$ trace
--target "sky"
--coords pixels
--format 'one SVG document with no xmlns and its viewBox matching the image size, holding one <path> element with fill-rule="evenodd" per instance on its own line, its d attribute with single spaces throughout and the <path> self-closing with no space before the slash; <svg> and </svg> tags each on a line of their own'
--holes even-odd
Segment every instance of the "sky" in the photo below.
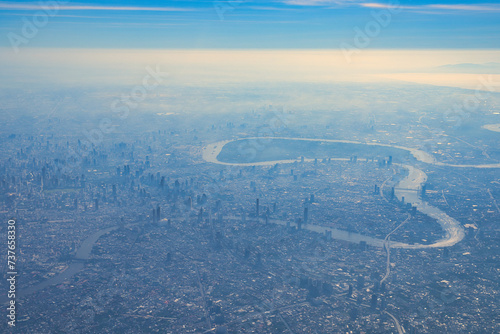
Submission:
<svg viewBox="0 0 500 334">
<path fill-rule="evenodd" d="M 42 1 L 37 2 L 23 1 L 0 1 L 0 46 L 36 47 L 152 49 L 332 49 L 358 45 L 364 48 L 415 49 L 497 49 L 500 45 L 500 4 L 455 0 L 416 1 L 354 0 L 301 0 L 253 1 L 249 0 L 221 1 L 160 1 L 156 0 L 132 1 Z M 33 23 L 39 26 L 29 30 Z"/>
<path fill-rule="evenodd" d="M 97 85 L 107 82 L 117 84 L 138 83 L 147 66 L 160 67 L 171 74 L 171 82 L 182 84 L 200 84 L 246 82 L 330 82 L 337 81 L 363 82 L 395 80 L 475 89 L 480 81 L 489 80 L 500 82 L 500 4 L 459 0 L 411 1 L 362 0 L 190 1 L 127 0 L 123 1 L 67 1 L 43 0 L 37 1 L 0 1 L 0 85 L 6 87 L 29 84 Z M 481 64 L 482 68 L 466 67 L 440 67 L 466 63 Z M 494 89 L 500 91 L 500 85 Z"/>
</svg>

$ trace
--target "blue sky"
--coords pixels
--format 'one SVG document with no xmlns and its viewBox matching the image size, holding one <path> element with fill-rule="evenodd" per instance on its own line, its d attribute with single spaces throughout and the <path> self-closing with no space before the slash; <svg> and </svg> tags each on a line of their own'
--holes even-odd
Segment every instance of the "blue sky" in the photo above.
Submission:
<svg viewBox="0 0 500 334">
<path fill-rule="evenodd" d="M 366 48 L 418 48 L 441 48 L 496 49 L 500 47 L 500 4 L 494 3 L 453 0 L 419 1 L 399 1 L 398 10 L 394 10 L 394 2 L 372 0 L 366 1 L 295 0 L 273 1 L 131 1 L 84 1 L 61 1 L 58 10 L 53 12 L 33 36 L 23 36 L 23 28 L 43 12 L 40 3 L 50 3 L 55 1 L 32 2 L 28 1 L 0 1 L 0 46 L 10 46 L 13 38 L 21 37 L 31 47 L 112 48 L 156 48 L 161 49 L 182 48 L 291 49 L 334 49 L 344 45 L 354 45 L 356 35 L 370 27 L 380 29 L 370 37 Z M 377 22 L 373 14 L 391 13 L 386 27 Z M 43 20 L 43 15 L 37 18 Z"/>
</svg>

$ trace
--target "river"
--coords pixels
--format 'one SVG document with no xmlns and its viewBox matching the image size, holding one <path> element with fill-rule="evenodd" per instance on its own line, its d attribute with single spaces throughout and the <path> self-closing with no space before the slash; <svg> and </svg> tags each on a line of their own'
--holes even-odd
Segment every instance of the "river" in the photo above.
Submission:
<svg viewBox="0 0 500 334">
<path fill-rule="evenodd" d="M 427 174 L 414 166 L 403 164 L 398 165 L 408 170 L 408 175 L 397 184 L 395 188 L 395 195 L 401 201 L 404 196 L 405 203 L 411 203 L 411 205 L 416 207 L 418 211 L 434 219 L 438 222 L 445 233 L 444 238 L 431 244 L 410 244 L 391 241 L 391 248 L 423 249 L 428 248 L 447 247 L 452 246 L 461 241 L 465 235 L 462 224 L 439 209 L 430 205 L 418 197 L 422 185 L 427 181 Z M 202 155 L 204 160 L 208 162 L 225 165 L 242 166 L 258 166 L 273 165 L 277 163 L 285 164 L 300 161 L 296 159 L 267 161 L 254 163 L 228 163 L 219 161 L 217 157 L 227 143 L 239 140 L 257 140 L 266 141 L 274 139 L 343 143 L 362 144 L 372 146 L 379 146 L 390 147 L 409 151 L 418 161 L 439 166 L 445 166 L 457 168 L 500 168 L 500 164 L 478 165 L 459 165 L 442 163 L 437 161 L 434 156 L 428 153 L 417 149 L 394 145 L 375 143 L 366 143 L 344 140 L 297 138 L 275 137 L 253 137 L 241 139 L 221 141 L 205 146 Z M 364 241 L 371 246 L 384 247 L 384 240 L 356 233 L 325 227 L 318 225 L 305 225 L 304 228 L 313 231 L 321 233 L 328 231 L 332 231 L 332 238 L 357 243 Z M 347 160 L 347 158 L 335 158 L 334 160 Z M 279 225 L 285 222 L 276 221 Z M 306 161 L 311 161 L 315 159 L 306 159 Z"/>
<path fill-rule="evenodd" d="M 425 248 L 448 247 L 460 242 L 464 236 L 464 230 L 461 224 L 456 220 L 437 208 L 429 205 L 418 197 L 418 192 L 421 186 L 427 179 L 427 175 L 421 170 L 409 165 L 399 165 L 408 170 L 408 175 L 397 184 L 395 192 L 396 197 L 400 200 L 404 197 L 406 202 L 416 206 L 417 210 L 437 220 L 445 232 L 445 237 L 437 242 L 428 245 L 418 244 L 409 244 L 391 241 L 391 248 L 399 248 L 420 249 Z M 18 296 L 22 298 L 50 286 L 63 283 L 84 268 L 84 261 L 90 259 L 92 248 L 100 237 L 119 228 L 114 226 L 97 231 L 85 239 L 76 251 L 75 258 L 64 271 L 48 279 L 26 289 L 19 291 Z M 259 139 L 264 140 L 277 139 L 347 143 L 391 147 L 409 151 L 417 160 L 425 163 L 443 166 L 469 168 L 499 168 L 500 164 L 484 165 L 454 165 L 437 162 L 433 156 L 421 150 L 392 145 L 375 143 L 365 143 L 343 140 L 274 137 L 253 137 L 244 139 Z M 371 246 L 384 247 L 384 240 L 360 234 L 318 225 L 305 225 L 304 228 L 321 234 L 327 231 L 332 231 L 332 238 L 357 243 L 364 241 Z M 202 158 L 208 162 L 225 165 L 244 166 L 265 166 L 279 163 L 283 164 L 296 162 L 296 159 L 268 161 L 253 163 L 227 163 L 219 161 L 217 157 L 225 145 L 234 140 L 227 140 L 211 144 L 203 148 Z M 334 158 L 330 160 L 346 161 L 348 158 Z M 8 302 L 6 298 L 0 298 L 2 304 Z M 275 223 L 286 225 L 284 221 L 275 221 Z M 315 159 L 305 159 L 309 163 Z"/>
<path fill-rule="evenodd" d="M 84 268 L 84 261 L 89 259 L 94 245 L 101 236 L 114 230 L 118 229 L 118 226 L 114 226 L 97 231 L 85 239 L 80 245 L 75 255 L 74 259 L 64 271 L 52 277 L 25 289 L 21 289 L 16 295 L 20 298 L 25 297 L 37 291 L 39 291 L 49 286 L 61 284 L 73 276 Z M 0 298 L 0 304 L 5 304 L 7 301 L 6 295 Z"/>
<path fill-rule="evenodd" d="M 487 124 L 489 125 L 485 125 L 481 128 L 485 128 L 484 129 L 496 132 L 500 132 L 500 124 Z"/>
</svg>

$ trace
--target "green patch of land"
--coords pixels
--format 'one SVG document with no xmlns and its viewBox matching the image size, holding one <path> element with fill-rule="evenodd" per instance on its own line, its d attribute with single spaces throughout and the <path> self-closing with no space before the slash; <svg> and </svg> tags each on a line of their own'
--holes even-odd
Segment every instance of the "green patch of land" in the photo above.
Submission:
<svg viewBox="0 0 500 334">
<path fill-rule="evenodd" d="M 406 150 L 396 148 L 380 146 L 351 143 L 331 142 L 311 141 L 288 139 L 244 139 L 227 143 L 223 148 L 217 158 L 219 161 L 227 163 L 252 163 L 268 161 L 296 159 L 303 157 L 307 159 L 342 158 L 349 158 L 355 156 L 359 159 L 386 158 L 392 156 L 394 162 L 398 162 L 407 161 L 411 156 L 410 152 Z"/>
<path fill-rule="evenodd" d="M 68 193 L 72 193 L 77 191 L 81 189 L 82 188 L 55 188 L 51 189 L 43 189 L 44 193 L 55 193 L 59 192 Z"/>
</svg>

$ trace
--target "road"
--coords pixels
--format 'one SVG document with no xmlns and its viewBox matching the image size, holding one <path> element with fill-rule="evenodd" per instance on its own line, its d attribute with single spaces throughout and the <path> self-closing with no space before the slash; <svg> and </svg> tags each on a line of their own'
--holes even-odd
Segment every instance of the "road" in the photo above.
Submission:
<svg viewBox="0 0 500 334">
<path fill-rule="evenodd" d="M 399 334 L 404 334 L 405 332 L 401 325 L 400 326 L 399 322 L 395 316 L 394 316 L 390 313 L 386 311 L 383 312 L 385 313 L 391 317 L 395 324 L 397 330 Z"/>
<path fill-rule="evenodd" d="M 393 242 L 391 247 L 396 248 L 419 249 L 446 247 L 453 246 L 462 240 L 465 235 L 464 230 L 461 223 L 456 220 L 437 208 L 429 205 L 418 197 L 420 186 L 426 182 L 427 176 L 424 172 L 414 166 L 403 164 L 393 164 L 399 166 L 408 170 L 408 176 L 400 181 L 396 187 L 395 194 L 397 198 L 411 204 L 416 207 L 418 211 L 436 220 L 441 226 L 445 233 L 445 237 L 432 244 L 408 244 L 400 242 Z M 443 163 L 439 162 L 430 154 L 421 150 L 394 145 L 375 143 L 366 143 L 344 140 L 317 139 L 299 138 L 275 137 L 252 137 L 244 139 L 249 140 L 257 140 L 268 141 L 272 139 L 308 141 L 362 144 L 370 146 L 378 146 L 391 147 L 409 151 L 418 161 L 438 166 L 454 167 L 459 168 L 500 168 L 500 163 L 493 164 L 473 165 L 460 165 Z M 217 157 L 227 143 L 243 139 L 233 140 L 221 141 L 207 146 L 203 148 L 202 156 L 205 161 L 218 164 L 233 166 L 266 166 L 273 165 L 277 163 L 293 163 L 300 160 L 295 159 L 267 161 L 252 163 L 228 163 L 219 161 Z M 373 246 L 384 247 L 384 240 L 345 231 L 326 228 L 315 225 L 305 225 L 304 228 L 322 233 L 328 230 L 332 231 L 332 237 L 336 239 L 345 240 L 355 242 L 364 241 Z M 347 158 L 337 157 L 331 160 L 347 160 Z M 312 161 L 315 159 L 306 159 L 306 161 Z"/>
<path fill-rule="evenodd" d="M 387 235 L 384 240 L 384 246 L 386 250 L 387 254 L 386 268 L 386 272 L 385 276 L 381 279 L 380 283 L 380 287 L 384 281 L 389 277 L 390 273 L 390 235 L 392 234 L 405 224 L 406 224 L 411 217 L 409 214 L 406 220 L 405 220 L 400 224 L 392 231 L 388 234 Z"/>
</svg>

